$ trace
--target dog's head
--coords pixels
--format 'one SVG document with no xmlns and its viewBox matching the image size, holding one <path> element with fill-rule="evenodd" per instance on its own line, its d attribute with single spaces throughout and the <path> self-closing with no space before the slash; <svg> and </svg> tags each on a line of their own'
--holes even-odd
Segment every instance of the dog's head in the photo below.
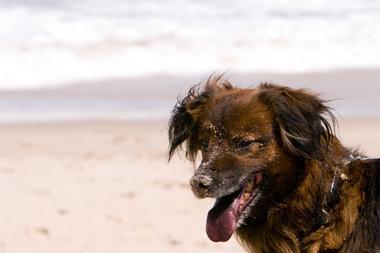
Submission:
<svg viewBox="0 0 380 253">
<path fill-rule="evenodd" d="M 208 80 L 203 90 L 198 86 L 194 86 L 183 100 L 179 101 L 175 107 L 169 125 L 170 157 L 182 143 L 186 142 L 186 154 L 189 160 L 194 162 L 198 153 L 202 155 L 201 162 L 190 181 L 193 192 L 200 198 L 208 197 L 217 198 L 214 207 L 209 211 L 207 219 L 207 234 L 212 241 L 227 241 L 236 229 L 242 228 L 249 223 L 258 224 L 265 221 L 268 210 L 285 199 L 296 186 L 298 178 L 303 174 L 300 168 L 309 159 L 323 160 L 332 134 L 332 128 L 324 115 L 332 116 L 329 110 L 318 97 L 304 90 L 297 90 L 269 84 L 263 84 L 256 88 L 250 89 L 235 88 L 221 77 L 215 77 Z"/>
</svg>

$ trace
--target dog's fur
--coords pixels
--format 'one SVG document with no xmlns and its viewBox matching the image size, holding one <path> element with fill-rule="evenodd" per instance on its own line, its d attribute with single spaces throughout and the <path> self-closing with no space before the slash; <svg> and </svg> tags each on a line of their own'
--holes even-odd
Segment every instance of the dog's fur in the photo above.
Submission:
<svg viewBox="0 0 380 253">
<path fill-rule="evenodd" d="M 249 207 L 235 231 L 239 240 L 248 251 L 257 253 L 304 252 L 380 252 L 380 160 L 368 159 L 357 151 L 348 149 L 341 144 L 334 134 L 335 119 L 329 107 L 316 95 L 305 90 L 289 88 L 271 84 L 261 84 L 258 88 L 246 89 L 235 88 L 220 76 L 214 76 L 209 79 L 203 88 L 198 85 L 191 88 L 187 96 L 178 102 L 173 111 L 169 126 L 169 158 L 182 143 L 186 143 L 186 157 L 194 163 L 200 150 L 202 156 L 202 160 L 191 181 L 192 189 L 197 196 L 218 198 L 236 191 L 250 174 L 258 171 L 262 172 L 264 177 L 259 196 Z"/>
</svg>

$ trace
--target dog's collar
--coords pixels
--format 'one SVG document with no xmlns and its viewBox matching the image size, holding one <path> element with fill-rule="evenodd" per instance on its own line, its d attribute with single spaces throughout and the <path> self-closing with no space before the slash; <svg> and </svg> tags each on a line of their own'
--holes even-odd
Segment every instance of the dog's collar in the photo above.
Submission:
<svg viewBox="0 0 380 253">
<path fill-rule="evenodd" d="M 334 167 L 334 174 L 333 178 L 331 182 L 330 190 L 327 196 L 324 201 L 322 208 L 322 216 L 320 221 L 317 227 L 319 228 L 323 226 L 327 226 L 330 222 L 330 212 L 337 204 L 339 202 L 340 192 L 343 182 L 349 179 L 349 177 L 347 174 L 347 168 L 351 162 L 365 158 L 360 155 L 356 155 L 350 154 L 348 157 L 342 160 L 342 164 Z"/>
</svg>

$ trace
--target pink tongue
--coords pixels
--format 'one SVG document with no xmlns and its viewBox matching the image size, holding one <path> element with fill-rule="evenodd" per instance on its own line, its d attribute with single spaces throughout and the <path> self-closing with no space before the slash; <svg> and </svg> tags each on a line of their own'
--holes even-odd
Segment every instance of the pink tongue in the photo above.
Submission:
<svg viewBox="0 0 380 253">
<path fill-rule="evenodd" d="M 206 231 L 209 239 L 215 242 L 223 242 L 228 241 L 231 237 L 236 228 L 236 224 L 238 219 L 237 208 L 238 210 L 238 201 L 239 200 L 235 199 L 232 204 L 231 204 L 226 208 L 221 207 L 221 205 L 216 204 L 209 212 L 207 218 Z"/>
</svg>

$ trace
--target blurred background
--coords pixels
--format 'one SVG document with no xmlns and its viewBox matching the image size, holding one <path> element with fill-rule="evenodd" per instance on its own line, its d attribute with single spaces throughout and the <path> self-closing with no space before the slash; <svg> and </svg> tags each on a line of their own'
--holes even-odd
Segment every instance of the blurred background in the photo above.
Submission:
<svg viewBox="0 0 380 253">
<path fill-rule="evenodd" d="M 37 121 L 90 118 L 139 120 L 156 118 L 166 119 L 175 98 L 182 88 L 199 82 L 215 72 L 224 72 L 239 85 L 252 85 L 262 81 L 275 81 L 290 85 L 309 87 L 335 98 L 352 99 L 352 92 L 356 97 L 355 101 L 342 101 L 344 114 L 377 114 L 380 108 L 374 95 L 379 74 L 377 70 L 380 66 L 380 21 L 380 2 L 375 0 L 345 0 L 291 1 L 283 0 L 257 1 L 209 0 L 205 1 L 189 0 L 114 0 L 110 1 L 102 0 L 0 0 L 0 70 L 0 121 Z M 319 80 L 309 73 L 316 73 L 323 78 Z M 371 96 L 364 101 L 356 95 Z M 337 79 L 347 78 L 344 83 Z"/>
<path fill-rule="evenodd" d="M 167 164 L 167 121 L 178 96 L 184 95 L 190 86 L 204 81 L 213 73 L 222 73 L 237 86 L 252 87 L 264 81 L 311 89 L 327 99 L 333 99 L 330 104 L 336 109 L 341 124 L 338 134 L 347 145 L 360 148 L 371 156 L 380 156 L 380 101 L 380 2 L 376 0 L 266 0 L 159 0 L 0 0 L 0 143 L 0 252 L 152 252 L 243 252 L 234 240 L 224 244 L 214 244 L 207 239 L 204 229 L 205 218 L 213 200 L 196 200 L 192 195 L 187 183 L 193 169 L 181 156 L 175 156 L 171 163 Z"/>
</svg>

